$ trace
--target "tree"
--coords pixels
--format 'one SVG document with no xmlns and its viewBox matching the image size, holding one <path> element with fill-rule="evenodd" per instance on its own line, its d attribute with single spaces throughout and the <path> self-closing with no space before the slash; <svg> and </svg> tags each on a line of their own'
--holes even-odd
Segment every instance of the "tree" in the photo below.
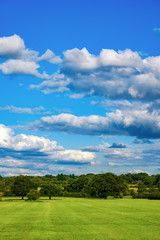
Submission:
<svg viewBox="0 0 160 240">
<path fill-rule="evenodd" d="M 122 197 L 128 190 L 127 184 L 125 183 L 123 179 L 117 176 L 112 173 L 107 173 L 105 174 L 100 174 L 96 176 L 93 180 L 90 185 L 91 189 L 89 190 L 91 191 L 90 193 L 92 197 L 105 198 L 105 200 L 108 196 L 112 196 L 116 198 L 118 197 Z"/>
<path fill-rule="evenodd" d="M 24 196 L 26 196 L 29 192 L 32 187 L 32 182 L 27 176 L 19 175 L 21 176 L 17 176 L 14 181 L 13 186 L 12 184 L 11 189 L 12 193 L 16 195 L 17 196 L 21 196 L 23 201 Z"/>
<path fill-rule="evenodd" d="M 51 199 L 51 197 L 54 196 L 60 196 L 61 194 L 61 189 L 59 185 L 51 183 L 52 182 L 48 182 L 44 183 L 41 187 L 41 188 L 40 192 L 41 196 L 48 196 L 49 198 L 50 201 Z"/>
<path fill-rule="evenodd" d="M 137 189 L 138 194 L 143 194 L 147 193 L 147 189 L 146 185 L 142 182 L 138 184 L 138 191 Z"/>
<path fill-rule="evenodd" d="M 30 200 L 37 200 L 40 196 L 39 190 L 38 192 L 36 189 L 31 189 L 27 195 L 29 201 Z"/>
</svg>

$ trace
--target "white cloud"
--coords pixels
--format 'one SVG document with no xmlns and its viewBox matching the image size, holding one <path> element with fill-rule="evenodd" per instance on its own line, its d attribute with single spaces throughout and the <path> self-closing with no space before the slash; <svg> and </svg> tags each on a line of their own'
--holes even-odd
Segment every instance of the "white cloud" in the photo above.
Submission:
<svg viewBox="0 0 160 240">
<path fill-rule="evenodd" d="M 23 50 L 25 49 L 25 45 L 23 40 L 17 35 L 15 33 L 15 35 L 8 37 L 0 37 L 0 56 L 4 57 L 8 57 L 12 56 L 14 57 L 20 55 Z"/>
<path fill-rule="evenodd" d="M 89 163 L 94 164 L 95 162 L 93 161 L 95 157 L 95 154 L 90 152 L 84 151 L 86 152 L 79 150 L 63 150 L 65 151 L 58 152 L 54 152 L 54 153 L 51 157 L 51 158 L 61 162 L 62 161 L 73 161 L 73 159 L 75 163 Z"/>
<path fill-rule="evenodd" d="M 37 70 L 41 66 L 37 63 L 42 60 L 52 63 L 57 64 L 61 63 L 61 58 L 55 55 L 52 51 L 48 49 L 42 56 L 38 57 L 39 53 L 36 51 L 29 49 L 27 49 L 24 43 L 23 39 L 19 38 L 21 37 L 19 36 L 15 34 L 15 35 L 8 37 L 0 37 L 0 56 L 3 57 L 8 58 L 8 60 L 3 62 L 4 63 L 0 64 L 0 69 L 2 70 L 3 74 L 27 74 L 35 76 L 39 78 L 45 79 L 49 79 L 50 77 L 49 75 L 44 72 L 42 73 L 44 74 L 40 74 Z"/>
<path fill-rule="evenodd" d="M 63 150 L 63 147 L 59 146 L 57 146 L 57 142 L 55 141 L 50 141 L 50 140 L 43 137 L 37 137 L 37 136 L 21 134 L 14 136 L 14 132 L 9 128 L 2 124 L 0 124 L 0 130 L 1 134 L 0 139 L 0 146 L 1 148 L 5 148 L 22 151 L 27 150 L 34 150 L 32 149 L 38 150 L 42 152 L 47 152 L 57 150 Z"/>
<path fill-rule="evenodd" d="M 46 131 L 44 130 L 51 131 L 57 131 L 71 133 L 90 135 L 124 135 L 135 136 L 142 139 L 151 138 L 160 138 L 160 114 L 159 109 L 154 109 L 150 110 L 148 104 L 139 107 L 139 109 L 134 108 L 129 109 L 117 110 L 113 112 L 107 113 L 106 112 L 106 116 L 90 115 L 92 116 L 82 116 L 78 117 L 72 114 L 67 114 L 63 113 L 58 115 L 54 115 L 46 117 L 42 117 L 40 121 L 37 121 L 33 123 L 28 124 L 25 128 L 35 130 Z"/>
<path fill-rule="evenodd" d="M 2 153 L 4 157 L 5 148 L 6 150 L 6 155 L 10 154 L 13 156 L 23 158 L 26 156 L 31 157 L 37 159 L 41 158 L 41 160 L 47 159 L 54 162 L 69 162 L 73 164 L 78 163 L 84 163 L 93 164 L 94 162 L 95 154 L 90 152 L 84 152 L 80 150 L 65 150 L 64 147 L 57 145 L 57 141 L 52 141 L 46 138 L 32 135 L 21 134 L 14 136 L 14 132 L 9 128 L 2 124 L 0 126 L 0 133 L 1 131 L 0 140 L 0 149 L 3 149 Z M 23 155 L 27 152 L 25 151 L 29 151 L 27 155 Z M 12 151 L 7 151 L 10 150 Z"/>
<path fill-rule="evenodd" d="M 142 58 L 138 52 L 127 49 L 123 51 L 116 51 L 112 49 L 103 49 L 98 56 L 92 54 L 85 48 L 81 49 L 73 49 L 64 51 L 63 55 L 63 59 L 56 55 L 49 49 L 40 57 L 38 52 L 26 48 L 23 40 L 17 35 L 12 35 L 14 36 L 0 38 L 0 56 L 8 58 L 8 60 L 0 64 L 0 68 L 4 74 L 27 74 L 35 76 L 39 78 L 49 80 L 37 85 L 31 85 L 31 88 L 42 90 L 46 94 L 54 92 L 74 91 L 77 93 L 69 96 L 72 98 L 77 98 L 85 96 L 83 95 L 92 96 L 98 96 L 112 99 L 129 100 L 133 99 L 146 100 L 152 100 L 159 99 L 160 95 L 160 56 Z M 59 71 L 55 74 L 49 75 L 45 73 L 39 73 L 38 70 L 41 66 L 37 63 L 43 60 L 55 64 L 59 64 Z M 157 27 L 154 31 L 158 31 Z"/>
<path fill-rule="evenodd" d="M 62 93 L 66 91 L 69 91 L 69 88 L 65 87 L 70 83 L 70 79 L 68 77 L 67 80 L 64 76 L 64 74 L 58 74 L 56 73 L 51 76 L 52 79 L 51 80 L 43 81 L 41 84 L 37 85 L 32 85 L 34 84 L 30 85 L 31 90 L 32 89 L 41 89 L 44 94 L 49 94 L 53 92 L 58 92 Z"/>
<path fill-rule="evenodd" d="M 112 100 L 107 100 L 103 101 L 98 101 L 100 102 L 96 101 L 91 101 L 91 105 L 101 105 L 102 107 L 111 108 L 121 108 L 128 107 L 132 107 L 132 103 L 130 101 L 124 100 L 114 100 L 116 101 Z"/>
<path fill-rule="evenodd" d="M 141 159 L 141 152 L 140 150 L 138 151 L 139 150 L 135 151 L 134 149 L 128 148 L 123 149 L 125 148 L 116 149 L 118 148 L 115 149 L 111 148 L 109 149 L 107 149 L 107 150 L 104 154 L 105 157 L 111 159 L 121 159 L 119 160 L 125 159 L 129 160 L 130 158 L 130 160 Z"/>
<path fill-rule="evenodd" d="M 85 151 L 96 152 L 105 152 L 111 145 L 106 142 L 102 142 L 104 143 L 102 145 L 94 146 L 86 146 L 81 148 L 81 150 Z"/>
<path fill-rule="evenodd" d="M 0 110 L 9 111 L 13 112 L 13 113 L 28 114 L 39 114 L 46 113 L 44 112 L 45 108 L 41 106 L 33 108 L 23 108 L 17 107 L 10 105 L 12 106 L 0 107 Z"/>
<path fill-rule="evenodd" d="M 131 170 L 130 173 L 145 173 L 149 174 L 151 173 L 138 169 L 134 169 L 136 170 Z"/>
<path fill-rule="evenodd" d="M 108 165 L 112 167 L 116 167 L 121 165 L 120 164 L 112 162 L 109 162 Z"/>
<path fill-rule="evenodd" d="M 96 56 L 90 54 L 86 48 L 84 48 L 81 50 L 80 50 L 76 48 L 74 49 L 65 51 L 64 54 L 65 60 L 63 62 L 63 68 L 66 69 L 71 69 L 76 71 L 79 70 L 84 70 L 82 71 L 94 69 L 98 67 L 98 64 Z"/>
<path fill-rule="evenodd" d="M 0 68 L 4 74 L 25 74 L 34 75 L 38 77 L 40 76 L 40 75 L 37 70 L 40 66 L 34 62 L 31 62 L 18 59 L 19 60 L 15 59 L 17 60 L 9 60 L 1 64 L 0 63 Z"/>
<path fill-rule="evenodd" d="M 143 59 L 138 53 L 139 52 L 134 52 L 129 49 L 122 51 L 117 52 L 111 49 L 103 49 L 98 56 L 89 53 L 84 47 L 82 50 L 76 49 L 68 50 L 64 52 L 64 57 L 63 61 L 61 65 L 60 72 L 64 74 L 64 79 L 69 79 L 68 83 L 64 80 L 64 84 L 65 88 L 75 91 L 79 94 L 90 96 L 98 96 L 113 99 L 121 99 L 129 100 L 133 99 L 146 100 L 150 100 L 159 99 L 160 95 L 160 57 L 147 57 Z M 37 89 L 42 89 L 44 93 L 46 87 L 43 84 L 37 85 Z M 47 91 L 49 92 L 49 88 L 53 88 L 51 83 L 52 79 L 47 87 Z M 44 83 L 47 85 L 47 82 Z"/>
<path fill-rule="evenodd" d="M 28 169 L 22 168 L 12 168 L 4 167 L 0 167 L 0 172 L 2 172 L 4 176 L 14 176 L 21 175 L 36 176 L 41 176 L 45 175 L 46 171 L 38 172 L 40 171 Z"/>
<path fill-rule="evenodd" d="M 58 56 L 57 56 L 49 49 L 47 49 L 47 50 L 42 56 L 38 58 L 39 61 L 44 60 L 51 63 L 56 64 L 58 64 L 62 62 L 62 59 Z"/>
</svg>

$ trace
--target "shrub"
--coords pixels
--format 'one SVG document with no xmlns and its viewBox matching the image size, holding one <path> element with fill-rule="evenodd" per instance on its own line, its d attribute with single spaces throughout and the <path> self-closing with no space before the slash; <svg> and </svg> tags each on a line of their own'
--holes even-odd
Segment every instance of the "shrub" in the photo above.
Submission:
<svg viewBox="0 0 160 240">
<path fill-rule="evenodd" d="M 148 194 L 148 199 L 151 199 L 160 200 L 160 192 L 156 191 L 158 192 L 153 192 Z"/>
<path fill-rule="evenodd" d="M 33 201 L 38 199 L 40 196 L 39 192 L 37 190 L 33 189 L 31 189 L 27 195 L 28 199 L 26 200 L 33 200 Z"/>
</svg>

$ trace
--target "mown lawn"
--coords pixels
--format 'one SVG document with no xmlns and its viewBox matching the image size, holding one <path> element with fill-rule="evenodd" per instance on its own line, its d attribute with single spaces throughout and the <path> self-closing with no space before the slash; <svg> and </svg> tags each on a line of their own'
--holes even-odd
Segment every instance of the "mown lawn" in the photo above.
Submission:
<svg viewBox="0 0 160 240">
<path fill-rule="evenodd" d="M 113 240 L 115 239 L 120 240 L 153 240 L 160 239 L 160 201 L 156 200 L 123 199 L 110 200 L 96 199 L 60 198 L 50 200 L 43 198 L 35 202 L 28 202 L 14 198 L 7 198 L 0 202 L 0 240 L 106 240 L 104 239 Z"/>
</svg>

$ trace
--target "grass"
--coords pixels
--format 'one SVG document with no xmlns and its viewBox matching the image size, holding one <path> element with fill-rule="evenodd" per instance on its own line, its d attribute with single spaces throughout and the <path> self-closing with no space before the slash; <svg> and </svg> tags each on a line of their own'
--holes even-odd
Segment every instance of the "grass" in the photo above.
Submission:
<svg viewBox="0 0 160 240">
<path fill-rule="evenodd" d="M 0 240 L 79 240 L 106 240 L 104 239 L 113 240 L 153 240 L 160 239 L 160 201 L 142 199 L 118 199 L 114 200 L 92 199 L 64 198 L 58 198 L 51 200 L 43 198 L 35 202 L 28 202 L 14 198 L 7 198 L 0 202 L 0 217 L 1 221 L 0 226 Z"/>
</svg>

